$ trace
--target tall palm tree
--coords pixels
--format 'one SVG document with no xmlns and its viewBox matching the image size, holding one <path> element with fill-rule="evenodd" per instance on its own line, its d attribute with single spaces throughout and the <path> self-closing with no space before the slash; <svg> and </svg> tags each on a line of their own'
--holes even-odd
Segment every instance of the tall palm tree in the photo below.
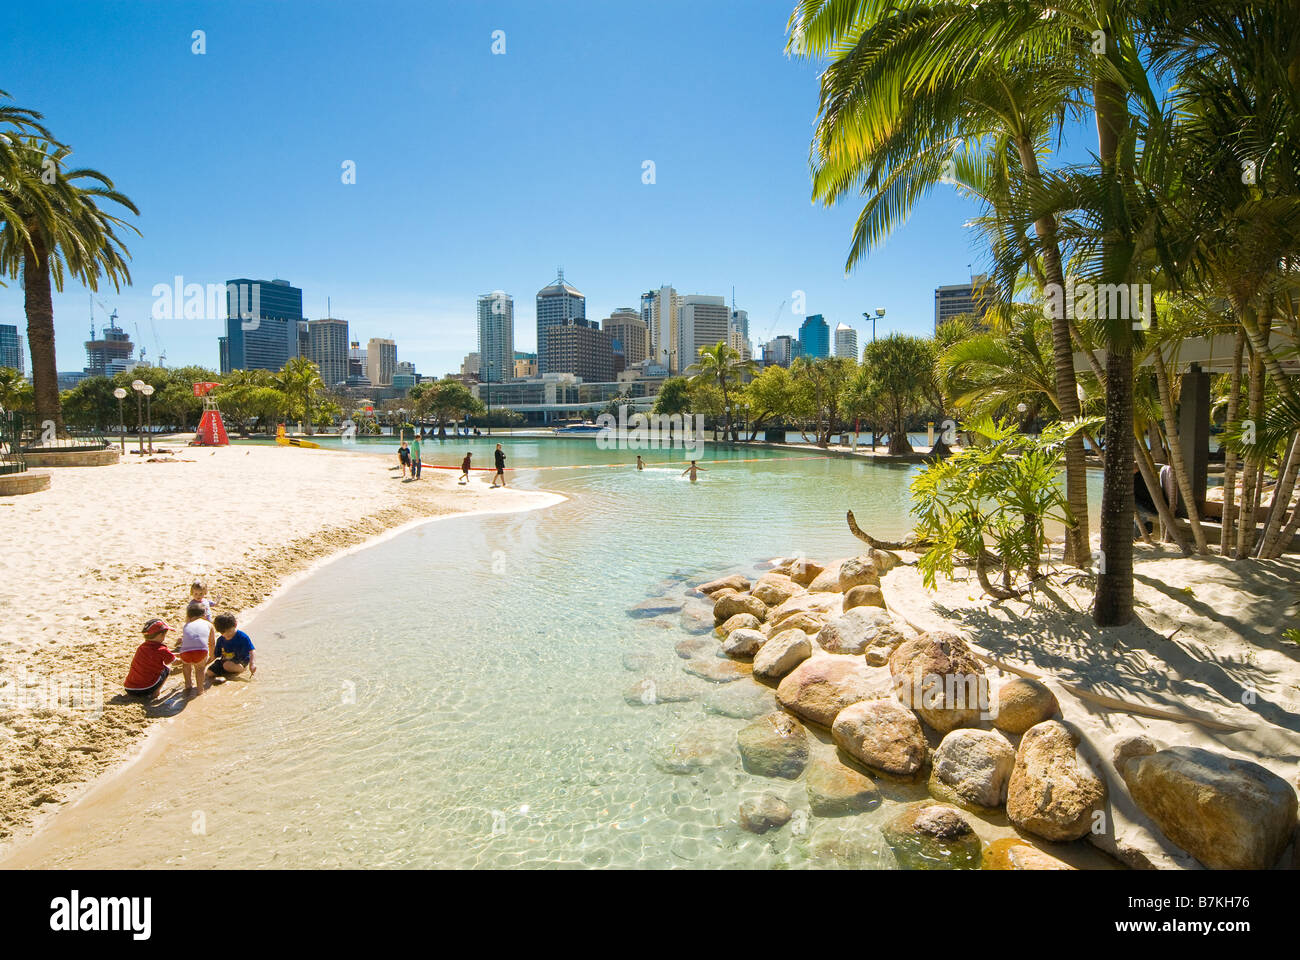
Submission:
<svg viewBox="0 0 1300 960">
<path fill-rule="evenodd" d="M 722 395 L 724 415 L 724 437 L 734 442 L 733 423 L 733 390 L 742 384 L 744 375 L 753 375 L 758 368 L 754 360 L 744 360 L 739 351 L 720 340 L 714 347 L 700 347 L 698 360 L 684 371 L 690 375 L 690 381 L 694 384 L 708 383 L 717 385 Z"/>
<path fill-rule="evenodd" d="M 324 387 L 317 365 L 305 357 L 299 356 L 290 359 L 282 369 L 276 379 L 278 387 L 288 396 L 301 401 L 305 428 L 308 435 L 312 435 L 312 401 L 315 393 Z"/>
<path fill-rule="evenodd" d="M 0 169 L 0 276 L 22 277 L 37 422 L 52 421 L 57 432 L 63 433 L 56 365 L 52 289 L 62 292 L 66 276 L 96 291 L 102 277 L 118 288 L 131 282 L 127 262 L 129 255 L 117 232 L 120 227 L 135 228 L 99 207 L 102 201 L 111 201 L 138 215 L 137 207 L 103 174 L 90 168 L 63 170 L 71 149 L 41 137 L 6 137 L 6 159 Z"/>
</svg>

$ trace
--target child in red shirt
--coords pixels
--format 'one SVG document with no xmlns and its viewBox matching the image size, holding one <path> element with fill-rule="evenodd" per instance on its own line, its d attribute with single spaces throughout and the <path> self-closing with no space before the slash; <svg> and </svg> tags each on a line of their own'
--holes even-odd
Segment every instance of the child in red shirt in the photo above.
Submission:
<svg viewBox="0 0 1300 960">
<path fill-rule="evenodd" d="M 170 628 L 163 620 L 155 618 L 148 621 L 143 628 L 145 639 L 135 652 L 129 672 L 124 683 L 125 691 L 129 694 L 151 700 L 170 674 L 168 666 L 177 657 L 166 645 L 166 635 Z"/>
</svg>

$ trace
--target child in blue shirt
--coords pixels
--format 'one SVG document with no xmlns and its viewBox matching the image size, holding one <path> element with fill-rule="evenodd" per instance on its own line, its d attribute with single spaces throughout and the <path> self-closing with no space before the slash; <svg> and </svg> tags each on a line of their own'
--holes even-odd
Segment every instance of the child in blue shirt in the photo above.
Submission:
<svg viewBox="0 0 1300 960">
<path fill-rule="evenodd" d="M 243 674 L 246 670 L 250 678 L 256 674 L 254 647 L 248 635 L 239 629 L 236 617 L 228 612 L 216 615 L 213 625 L 218 635 L 214 652 L 214 660 L 207 666 L 207 673 L 214 682 L 222 682 L 226 679 Z"/>
</svg>

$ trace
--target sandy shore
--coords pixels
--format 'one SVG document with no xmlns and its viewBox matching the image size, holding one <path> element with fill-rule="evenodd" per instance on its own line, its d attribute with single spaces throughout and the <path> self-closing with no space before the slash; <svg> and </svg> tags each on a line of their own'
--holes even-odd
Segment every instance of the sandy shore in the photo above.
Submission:
<svg viewBox="0 0 1300 960">
<path fill-rule="evenodd" d="M 7 543 L 0 560 L 0 840 L 48 814 L 130 751 L 151 723 L 167 715 L 163 708 L 146 706 L 121 696 L 121 686 L 145 620 L 156 615 L 180 627 L 192 579 L 205 577 L 218 609 L 246 614 L 291 579 L 331 557 L 398 528 L 442 515 L 532 509 L 561 501 L 555 494 L 488 487 L 490 473 L 475 473 L 468 487 L 457 486 L 455 471 L 426 469 L 418 484 L 399 480 L 393 458 L 350 452 L 255 446 L 201 449 L 169 444 L 175 461 L 150 463 L 131 456 L 112 467 L 58 469 L 49 491 L 0 500 L 0 528 Z M 176 670 L 160 700 L 183 683 Z"/>
</svg>

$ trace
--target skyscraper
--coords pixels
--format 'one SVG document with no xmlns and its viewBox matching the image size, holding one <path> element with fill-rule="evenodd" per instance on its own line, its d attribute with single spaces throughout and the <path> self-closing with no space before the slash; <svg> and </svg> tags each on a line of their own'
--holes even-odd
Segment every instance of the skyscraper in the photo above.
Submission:
<svg viewBox="0 0 1300 960">
<path fill-rule="evenodd" d="M 575 288 L 566 283 L 562 268 L 553 283 L 541 289 L 536 296 L 536 313 L 539 374 L 551 372 L 546 365 L 547 361 L 546 336 L 550 327 L 580 324 L 585 327 L 585 296 Z"/>
<path fill-rule="evenodd" d="M 323 382 L 327 388 L 333 388 L 340 384 L 345 383 L 348 377 L 349 335 L 348 322 L 335 318 L 324 318 L 308 322 L 308 349 L 306 355 L 318 368 Z"/>
<path fill-rule="evenodd" d="M 647 358 L 649 349 L 649 330 L 639 313 L 631 308 L 618 308 L 603 322 L 602 328 L 611 338 L 619 341 L 622 345 L 625 362 L 628 367 L 638 364 Z"/>
<path fill-rule="evenodd" d="M 858 359 L 857 333 L 854 328 L 844 323 L 839 323 L 835 331 L 835 356 Z"/>
<path fill-rule="evenodd" d="M 298 355 L 298 322 L 302 320 L 302 291 L 283 280 L 254 280 L 243 278 L 227 281 L 227 321 L 222 373 L 228 373 L 234 369 L 263 369 L 279 371 L 291 357 Z"/>
<path fill-rule="evenodd" d="M 85 342 L 87 357 L 87 364 L 85 371 L 88 376 L 105 376 L 110 377 L 125 370 L 132 360 L 133 345 L 128 334 L 116 324 L 116 312 L 114 312 L 109 323 L 102 328 L 102 336 L 96 337 L 93 323 L 91 327 L 91 339 Z"/>
<path fill-rule="evenodd" d="M 372 338 L 368 341 L 366 368 L 367 376 L 372 386 L 381 387 L 391 386 L 393 376 L 396 371 L 396 344 L 392 339 Z"/>
<path fill-rule="evenodd" d="M 479 297 L 477 301 L 478 333 L 478 351 L 480 358 L 480 380 L 484 382 L 499 382 L 511 379 L 514 371 L 513 300 L 505 291 L 498 290 Z"/>
<path fill-rule="evenodd" d="M 0 368 L 9 368 L 16 369 L 21 376 L 25 373 L 23 349 L 17 326 L 8 324 L 0 324 Z"/>
<path fill-rule="evenodd" d="M 658 363 L 675 373 L 679 371 L 678 358 L 678 318 L 680 299 L 674 288 L 670 286 L 663 286 L 658 290 L 643 296 L 643 309 L 645 302 L 645 296 L 651 296 L 649 330 L 652 358 Z"/>
<path fill-rule="evenodd" d="M 829 356 L 829 327 L 821 314 L 807 316 L 800 328 L 799 339 L 802 349 L 802 355 L 809 358 L 823 358 Z"/>
<path fill-rule="evenodd" d="M 962 314 L 972 314 L 978 318 L 982 318 L 990 305 L 988 299 L 977 292 L 988 280 L 987 275 L 975 275 L 969 283 L 940 286 L 935 289 L 935 331 L 946 320 Z"/>
<path fill-rule="evenodd" d="M 581 324 L 554 325 L 548 329 L 545 354 L 539 354 L 539 361 L 544 361 L 544 373 L 572 373 L 588 382 L 611 382 L 614 378 L 614 364 L 611 338 L 603 331 Z"/>
<path fill-rule="evenodd" d="M 691 295 L 681 299 L 678 314 L 678 371 L 684 371 L 697 361 L 702 348 L 715 346 L 720 342 L 727 342 L 731 313 L 724 297 L 718 296 Z"/>
</svg>

